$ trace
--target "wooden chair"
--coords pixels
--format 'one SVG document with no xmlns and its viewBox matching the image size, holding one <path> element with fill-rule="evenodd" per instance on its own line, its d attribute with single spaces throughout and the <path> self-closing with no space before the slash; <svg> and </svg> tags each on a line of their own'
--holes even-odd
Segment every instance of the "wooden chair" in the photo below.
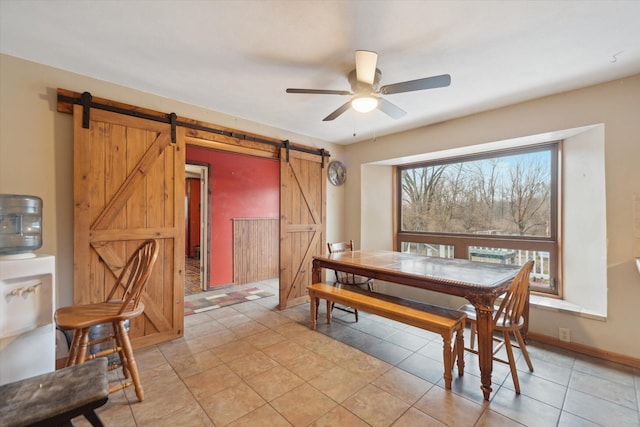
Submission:
<svg viewBox="0 0 640 427">
<path fill-rule="evenodd" d="M 367 287 L 369 291 L 373 291 L 373 279 L 349 273 L 338 271 L 334 271 L 336 279 L 334 285 L 338 286 L 353 287 Z M 350 242 L 327 243 L 329 254 L 355 250 L 354 249 L 353 240 L 348 241 Z M 332 303 L 330 308 L 331 312 L 334 308 L 351 313 L 355 315 L 355 321 L 358 322 L 358 310 L 356 309 L 351 310 L 341 307 L 335 307 L 335 303 Z"/>
<path fill-rule="evenodd" d="M 523 265 L 504 295 L 501 304 L 493 310 L 494 330 L 502 332 L 503 338 L 494 337 L 494 341 L 499 343 L 493 350 L 493 360 L 509 365 L 516 393 L 520 394 L 520 388 L 512 346 L 520 349 L 531 372 L 534 370 L 521 331 L 525 324 L 524 310 L 529 298 L 529 277 L 535 261 L 531 260 Z M 464 350 L 477 354 L 475 348 L 475 336 L 477 332 L 476 311 L 470 303 L 458 309 L 467 315 L 467 321 L 471 327 L 470 348 Z M 506 349 L 508 360 L 501 359 L 495 355 L 504 345 Z M 510 338 L 510 332 L 514 335 L 519 345 L 512 344 Z"/>
<path fill-rule="evenodd" d="M 73 330 L 74 334 L 66 366 L 73 366 L 89 360 L 115 353 L 119 354 L 121 363 L 112 368 L 122 367 L 123 373 L 127 381 L 123 384 L 117 385 L 109 389 L 109 393 L 134 385 L 136 394 L 140 402 L 144 399 L 144 395 L 126 326 L 125 321 L 136 317 L 143 313 L 144 305 L 141 301 L 141 296 L 150 276 L 151 271 L 158 255 L 159 245 L 155 240 L 146 240 L 136 250 L 127 261 L 111 291 L 104 302 L 91 304 L 77 305 L 59 308 L 55 314 L 55 320 L 58 327 L 64 330 Z M 90 341 L 89 337 L 91 327 L 110 323 L 113 327 L 113 335 Z M 88 346 L 115 340 L 113 348 L 107 349 L 91 355 L 87 354 Z"/>
</svg>

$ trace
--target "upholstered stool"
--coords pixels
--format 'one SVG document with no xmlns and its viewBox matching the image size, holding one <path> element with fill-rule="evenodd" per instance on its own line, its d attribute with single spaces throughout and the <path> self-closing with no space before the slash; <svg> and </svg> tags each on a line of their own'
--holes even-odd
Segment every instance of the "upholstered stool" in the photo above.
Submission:
<svg viewBox="0 0 640 427">
<path fill-rule="evenodd" d="M 83 414 L 93 426 L 104 426 L 94 410 L 107 402 L 109 393 L 109 387 L 107 375 L 107 359 L 103 357 L 81 364 L 0 386 L 0 425 L 4 427 L 15 426 L 72 426 L 71 419 Z"/>
</svg>

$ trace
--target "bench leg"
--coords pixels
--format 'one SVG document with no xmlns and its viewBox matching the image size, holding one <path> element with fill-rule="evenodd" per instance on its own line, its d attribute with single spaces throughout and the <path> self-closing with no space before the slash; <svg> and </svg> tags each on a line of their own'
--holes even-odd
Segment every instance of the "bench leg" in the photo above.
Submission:
<svg viewBox="0 0 640 427">
<path fill-rule="evenodd" d="M 332 305 L 333 304 L 331 301 L 327 300 L 326 303 L 326 307 L 327 313 L 326 318 L 327 316 L 327 324 L 331 324 Z"/>
<path fill-rule="evenodd" d="M 90 423 L 93 427 L 104 427 L 104 425 L 94 410 L 89 410 L 91 411 L 88 411 L 83 414 L 84 416 Z"/>
<path fill-rule="evenodd" d="M 453 352 L 451 347 L 452 341 L 450 334 L 448 335 L 442 335 L 443 341 L 443 350 L 444 370 L 444 374 L 445 388 L 449 390 L 451 389 L 452 377 L 451 371 L 453 362 L 452 359 Z"/>
</svg>

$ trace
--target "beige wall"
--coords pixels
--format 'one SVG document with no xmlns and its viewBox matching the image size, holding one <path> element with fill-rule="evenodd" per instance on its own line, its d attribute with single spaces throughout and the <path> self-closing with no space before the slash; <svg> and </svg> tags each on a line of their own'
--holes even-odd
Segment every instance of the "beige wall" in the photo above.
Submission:
<svg viewBox="0 0 640 427">
<path fill-rule="evenodd" d="M 96 96 L 164 112 L 174 112 L 178 115 L 244 131 L 329 150 L 334 158 L 340 158 L 343 148 L 303 136 L 145 93 L 5 55 L 0 55 L 0 193 L 37 195 L 43 199 L 43 247 L 36 252 L 56 255 L 57 301 L 59 306 L 72 304 L 73 274 L 73 146 L 72 115 L 56 112 L 56 89 L 61 88 L 79 92 L 87 91 Z M 343 189 L 328 185 L 327 190 L 327 239 L 336 240 L 342 227 L 341 203 Z"/>
<path fill-rule="evenodd" d="M 640 357 L 640 337 L 634 317 L 640 297 L 640 275 L 634 264 L 633 217 L 632 209 L 634 196 L 640 193 L 640 74 L 631 77 L 562 94 L 543 98 L 385 137 L 378 137 L 376 141 L 364 142 L 346 147 L 349 175 L 345 190 L 345 211 L 350 212 L 345 218 L 345 232 L 365 248 L 392 248 L 387 238 L 381 238 L 378 232 L 392 226 L 380 219 L 389 216 L 391 197 L 390 186 L 383 181 L 371 186 L 369 181 L 372 175 L 380 179 L 385 175 L 384 166 L 371 166 L 392 159 L 551 132 L 600 124 L 604 124 L 604 156 L 606 203 L 606 260 L 603 264 L 606 271 L 607 303 L 605 321 L 576 315 L 533 308 L 531 331 L 557 338 L 558 326 L 571 328 L 572 342 L 631 357 Z M 589 238 L 589 228 L 581 231 L 586 242 Z"/>
<path fill-rule="evenodd" d="M 339 187 L 327 186 L 327 237 L 328 241 L 354 238 L 357 246 L 364 245 L 362 231 L 376 226 L 390 191 L 389 181 L 380 181 L 377 195 L 362 194 L 361 171 L 369 163 L 429 152 L 602 123 L 605 127 L 606 206 L 608 247 L 607 260 L 608 306 L 606 321 L 597 321 L 564 314 L 536 311 L 532 313 L 533 331 L 552 336 L 556 335 L 558 326 L 571 327 L 574 342 L 633 357 L 640 355 L 640 340 L 635 323 L 628 320 L 637 313 L 637 304 L 640 299 L 640 276 L 633 263 L 633 196 L 640 193 L 640 75 L 559 95 L 548 97 L 407 132 L 345 147 L 336 146 L 226 115 L 4 55 L 0 55 L 0 193 L 36 194 L 44 199 L 44 221 L 43 248 L 37 252 L 56 255 L 58 305 L 72 303 L 73 275 L 72 121 L 70 115 L 56 112 L 56 88 L 63 88 L 79 92 L 88 91 L 97 96 L 264 135 L 331 150 L 334 159 L 344 160 L 349 170 L 346 185 Z M 391 229 L 380 233 L 369 233 L 368 247 L 380 246 L 391 234 Z M 384 173 L 377 173 L 371 179 L 384 179 Z"/>
</svg>

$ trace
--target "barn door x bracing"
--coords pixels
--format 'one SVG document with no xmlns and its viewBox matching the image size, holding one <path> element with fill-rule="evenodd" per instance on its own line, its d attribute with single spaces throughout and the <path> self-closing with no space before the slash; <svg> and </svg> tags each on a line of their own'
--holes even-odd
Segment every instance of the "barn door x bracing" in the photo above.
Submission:
<svg viewBox="0 0 640 427">
<path fill-rule="evenodd" d="M 325 232 L 324 228 L 326 212 L 326 168 L 322 167 L 322 157 L 298 151 L 288 150 L 282 148 L 280 156 L 280 181 L 281 186 L 280 197 L 281 201 L 280 214 L 280 309 L 307 301 L 307 285 L 311 283 L 313 256 L 325 253 Z"/>
<path fill-rule="evenodd" d="M 91 303 L 103 301 L 119 273 L 134 249 L 145 239 L 152 238 L 159 240 L 160 251 L 142 300 L 145 306 L 144 314 L 131 322 L 130 333 L 136 348 L 181 336 L 183 327 L 184 271 L 183 241 L 184 217 L 184 129 L 178 127 L 176 142 L 171 142 L 171 129 L 169 124 L 91 108 L 89 129 L 82 128 L 83 114 L 82 107 L 75 105 L 74 113 L 74 303 Z"/>
</svg>

